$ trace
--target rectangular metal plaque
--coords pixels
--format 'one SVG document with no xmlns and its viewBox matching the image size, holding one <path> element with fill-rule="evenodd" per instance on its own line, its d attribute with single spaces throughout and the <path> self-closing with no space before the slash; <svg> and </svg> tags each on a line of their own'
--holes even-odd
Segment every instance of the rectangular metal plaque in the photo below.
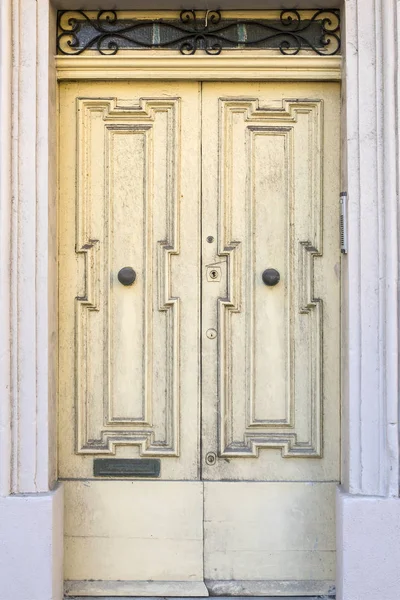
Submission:
<svg viewBox="0 0 400 600">
<path fill-rule="evenodd" d="M 160 459 L 105 459 L 94 459 L 94 476 L 99 477 L 160 477 Z"/>
</svg>

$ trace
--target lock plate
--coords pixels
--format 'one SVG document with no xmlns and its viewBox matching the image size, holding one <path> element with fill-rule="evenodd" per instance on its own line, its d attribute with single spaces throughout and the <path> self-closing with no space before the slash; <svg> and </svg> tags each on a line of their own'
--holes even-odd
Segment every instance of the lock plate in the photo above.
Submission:
<svg viewBox="0 0 400 600">
<path fill-rule="evenodd" d="M 221 281 L 222 274 L 221 267 L 219 266 L 207 266 L 207 272 L 206 270 L 207 277 L 207 281 L 212 282 L 217 282 Z"/>
</svg>

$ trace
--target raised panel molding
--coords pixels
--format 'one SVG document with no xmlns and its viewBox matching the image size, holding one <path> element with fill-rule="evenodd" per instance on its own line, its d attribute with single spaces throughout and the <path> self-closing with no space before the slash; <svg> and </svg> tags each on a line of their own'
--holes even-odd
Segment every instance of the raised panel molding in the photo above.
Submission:
<svg viewBox="0 0 400 600">
<path fill-rule="evenodd" d="M 76 330 L 75 345 L 76 369 L 75 396 L 77 419 L 76 452 L 80 454 L 114 454 L 118 444 L 137 445 L 141 456 L 179 456 L 179 347 L 180 331 L 179 298 L 172 295 L 171 257 L 179 253 L 179 161 L 177 157 L 179 146 L 179 99 L 145 99 L 119 102 L 113 98 L 78 98 L 76 106 L 78 128 L 77 137 L 76 251 L 78 272 L 84 292 L 76 297 Z M 135 285 L 125 290 L 116 279 L 118 269 L 124 266 L 112 242 L 122 235 L 134 249 L 136 263 L 142 261 Z M 126 366 L 118 364 L 118 345 L 131 343 L 128 338 L 140 337 L 141 357 L 132 351 Z M 124 302 L 138 302 L 142 304 L 128 304 L 132 316 L 125 332 L 123 317 Z M 113 216 L 118 209 L 117 203 L 123 203 L 128 222 L 124 223 L 120 215 Z M 126 371 L 135 368 L 134 361 L 138 361 L 139 381 L 133 381 L 133 376 Z M 94 147 L 98 157 L 103 155 L 103 164 L 91 164 Z M 129 163 L 129 143 L 136 144 L 137 151 Z M 136 220 L 136 229 L 129 238 L 129 228 Z M 155 398 L 155 387 L 163 390 Z M 128 246 L 126 260 L 131 260 Z M 134 193 L 140 199 L 135 204 Z"/>
<path fill-rule="evenodd" d="M 228 266 L 227 298 L 219 298 L 220 343 L 219 356 L 219 386 L 220 408 L 219 416 L 220 450 L 221 457 L 258 456 L 259 447 L 281 448 L 282 457 L 320 457 L 322 453 L 322 299 L 314 297 L 314 259 L 322 257 L 322 120 L 323 102 L 319 100 L 283 100 L 280 108 L 276 102 L 269 108 L 260 107 L 257 99 L 220 99 L 220 197 L 219 224 L 221 244 L 218 255 L 226 258 Z M 255 362 L 262 336 L 268 341 L 268 327 L 260 308 L 260 302 L 267 302 L 276 293 L 283 293 L 285 353 L 280 364 L 276 365 L 276 376 L 284 380 L 285 392 L 274 398 L 256 385 L 261 371 Z M 272 230 L 265 232 L 281 248 L 283 279 L 277 289 L 268 289 L 261 284 L 256 245 L 263 236 L 259 205 L 268 202 L 270 188 L 274 211 L 284 211 L 281 226 L 281 237 Z M 263 160 L 262 151 L 254 149 L 262 136 L 275 144 L 284 168 L 275 168 L 271 161 L 264 171 L 257 163 Z M 239 394 L 231 382 L 239 369 L 245 370 L 244 382 Z M 235 220 L 247 223 L 247 234 L 240 240 L 234 232 Z M 240 347 L 240 337 L 232 324 L 242 322 L 242 332 L 247 331 L 244 351 Z M 244 156 L 246 176 L 242 175 L 235 164 L 235 154 Z M 265 185 L 265 197 L 257 197 L 256 185 Z M 273 404 L 280 415 L 268 414 L 268 406 Z M 264 184 L 257 184 L 264 176 Z M 244 366 L 239 360 L 244 356 Z"/>
</svg>

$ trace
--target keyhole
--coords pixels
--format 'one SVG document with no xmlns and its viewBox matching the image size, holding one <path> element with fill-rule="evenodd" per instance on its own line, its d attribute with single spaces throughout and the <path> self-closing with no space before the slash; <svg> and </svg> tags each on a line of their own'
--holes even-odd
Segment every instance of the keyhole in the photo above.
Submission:
<svg viewBox="0 0 400 600">
<path fill-rule="evenodd" d="M 208 452 L 205 458 L 205 462 L 209 465 L 212 466 L 216 464 L 217 459 L 217 455 L 213 452 Z"/>
<path fill-rule="evenodd" d="M 210 276 L 212 279 L 216 279 L 218 276 L 218 272 L 214 270 L 210 271 Z"/>
</svg>

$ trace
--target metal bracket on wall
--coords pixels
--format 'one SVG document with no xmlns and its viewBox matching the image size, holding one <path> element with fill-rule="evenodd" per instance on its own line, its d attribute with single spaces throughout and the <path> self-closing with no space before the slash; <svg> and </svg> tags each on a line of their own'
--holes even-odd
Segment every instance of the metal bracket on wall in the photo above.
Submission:
<svg viewBox="0 0 400 600">
<path fill-rule="evenodd" d="M 342 254 L 347 254 L 348 248 L 348 243 L 347 220 L 347 192 L 342 192 L 340 195 L 340 246 Z"/>
</svg>

